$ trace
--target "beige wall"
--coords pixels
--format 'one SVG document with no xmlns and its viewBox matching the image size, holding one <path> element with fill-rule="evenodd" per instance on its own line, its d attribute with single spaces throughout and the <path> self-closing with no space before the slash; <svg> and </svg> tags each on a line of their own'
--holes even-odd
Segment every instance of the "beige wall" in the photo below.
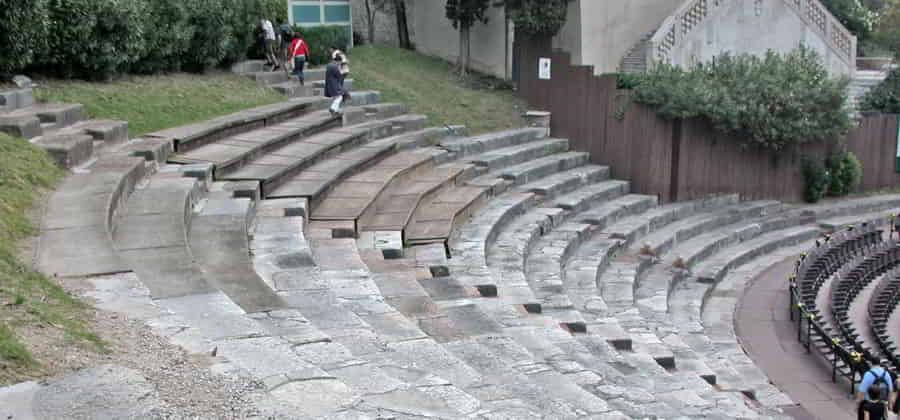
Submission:
<svg viewBox="0 0 900 420">
<path fill-rule="evenodd" d="M 843 58 L 829 47 L 822 35 L 805 24 L 794 9 L 790 7 L 782 0 L 737 0 L 726 5 L 723 10 L 718 10 L 707 18 L 701 26 L 687 34 L 682 44 L 672 52 L 672 63 L 685 66 L 700 62 L 706 62 L 725 52 L 762 55 L 769 49 L 780 52 L 788 52 L 796 48 L 802 43 L 816 50 L 823 58 L 831 74 L 849 74 L 854 64 Z"/>
<path fill-rule="evenodd" d="M 684 0 L 577 0 L 570 3 L 567 23 L 554 40 L 554 46 L 572 53 L 573 63 L 593 66 L 596 74 L 608 73 L 617 71 L 621 59 L 642 37 L 658 28 L 665 18 L 674 12 Z"/>
<path fill-rule="evenodd" d="M 417 50 L 423 53 L 443 58 L 452 62 L 457 61 L 459 49 L 459 35 L 445 15 L 446 0 L 414 0 L 407 2 L 411 40 Z M 507 53 L 511 54 L 511 46 L 507 47 L 507 41 L 512 39 L 507 37 L 505 13 L 502 8 L 491 7 L 488 12 L 488 24 L 475 24 L 471 32 L 471 62 L 473 70 L 502 78 L 508 77 Z"/>
</svg>

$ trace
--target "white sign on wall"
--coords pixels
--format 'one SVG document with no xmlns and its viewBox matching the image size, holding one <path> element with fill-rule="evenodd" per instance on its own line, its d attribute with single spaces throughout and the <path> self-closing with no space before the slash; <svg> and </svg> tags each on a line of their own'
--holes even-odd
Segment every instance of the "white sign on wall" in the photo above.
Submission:
<svg viewBox="0 0 900 420">
<path fill-rule="evenodd" d="M 539 58 L 539 80 L 551 80 L 551 58 Z"/>
</svg>

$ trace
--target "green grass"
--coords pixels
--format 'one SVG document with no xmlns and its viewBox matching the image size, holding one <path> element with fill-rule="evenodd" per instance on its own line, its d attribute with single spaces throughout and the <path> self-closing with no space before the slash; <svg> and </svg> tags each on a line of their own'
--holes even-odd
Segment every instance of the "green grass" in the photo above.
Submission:
<svg viewBox="0 0 900 420">
<path fill-rule="evenodd" d="M 381 92 L 383 102 L 400 102 L 408 104 L 413 112 L 427 115 L 432 125 L 466 124 L 472 134 L 524 126 L 521 116 L 525 106 L 506 85 L 498 80 L 476 75 L 461 79 L 454 71 L 452 65 L 442 60 L 402 49 L 379 46 L 362 46 L 353 49 L 350 60 L 351 76 L 354 80 L 354 90 L 377 90 Z"/>
<path fill-rule="evenodd" d="M 213 73 L 204 75 L 178 74 L 155 76 L 131 77 L 109 83 L 96 83 L 77 81 L 42 80 L 36 94 L 39 100 L 51 102 L 79 103 L 84 104 L 90 117 L 127 120 L 132 136 L 204 120 L 261 105 L 283 101 L 285 97 L 269 89 L 260 86 L 248 78 L 224 73 Z"/>
<path fill-rule="evenodd" d="M 36 360 L 15 333 L 27 329 L 50 332 L 49 336 L 57 336 L 67 344 L 82 345 L 100 351 L 105 351 L 104 343 L 91 331 L 89 322 L 90 308 L 66 292 L 53 281 L 22 264 L 17 257 L 17 243 L 36 232 L 26 215 L 41 189 L 51 188 L 60 178 L 63 173 L 44 152 L 26 141 L 0 134 L 0 383 L 10 383 L 21 379 L 33 377 L 40 368 L 40 360 Z"/>
</svg>

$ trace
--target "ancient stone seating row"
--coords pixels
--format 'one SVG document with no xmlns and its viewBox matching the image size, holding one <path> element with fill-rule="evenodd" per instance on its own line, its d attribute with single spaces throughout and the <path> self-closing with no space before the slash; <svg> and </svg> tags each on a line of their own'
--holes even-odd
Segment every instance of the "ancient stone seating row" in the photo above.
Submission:
<svg viewBox="0 0 900 420">
<path fill-rule="evenodd" d="M 100 307 L 132 314 L 187 350 L 205 354 L 216 348 L 215 372 L 252 378 L 263 385 L 257 400 L 263 415 L 297 415 L 312 418 L 426 417 L 447 418 L 507 418 L 780 417 L 777 407 L 788 402 L 744 356 L 729 324 L 710 315 L 708 302 L 719 302 L 718 284 L 737 291 L 752 271 L 821 232 L 811 221 L 896 204 L 898 198 L 873 200 L 835 210 L 834 206 L 759 219 L 783 210 L 773 202 L 740 203 L 734 195 L 660 206 L 654 197 L 630 194 L 628 182 L 609 179 L 609 168 L 589 164 L 587 154 L 568 151 L 567 141 L 549 138 L 545 129 L 520 129 L 471 137 L 458 127 L 425 128 L 425 120 L 394 104 L 350 106 L 342 121 L 319 120 L 317 133 L 296 131 L 321 113 L 311 103 L 268 108 L 155 134 L 149 142 L 177 143 L 180 157 L 147 162 L 129 197 L 111 211 L 105 239 L 108 252 L 121 260 L 117 275 L 93 278 Z M 249 145 L 219 161 L 198 152 L 234 142 Z M 687 272 L 667 270 L 680 257 Z M 264 165 L 257 176 L 232 176 Z M 275 127 L 283 127 L 293 138 L 279 139 Z M 192 153 L 197 160 L 179 160 Z"/>
</svg>

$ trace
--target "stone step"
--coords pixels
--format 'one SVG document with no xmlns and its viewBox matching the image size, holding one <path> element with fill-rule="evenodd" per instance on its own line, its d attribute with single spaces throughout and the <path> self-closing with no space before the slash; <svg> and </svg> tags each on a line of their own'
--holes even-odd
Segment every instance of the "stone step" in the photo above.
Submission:
<svg viewBox="0 0 900 420">
<path fill-rule="evenodd" d="M 608 179 L 609 171 L 607 167 L 590 165 L 569 170 L 526 184 L 493 199 L 477 214 L 459 229 L 449 242 L 450 253 L 453 257 L 450 264 L 458 273 L 472 267 L 486 267 L 486 249 L 493 244 L 500 231 L 516 217 L 547 199 L 573 191 L 583 186 Z"/>
<path fill-rule="evenodd" d="M 478 136 L 454 139 L 441 142 L 440 146 L 454 154 L 459 158 L 478 154 L 486 153 L 501 148 L 511 147 L 542 139 L 547 137 L 547 130 L 542 128 L 523 128 L 484 134 Z"/>
<path fill-rule="evenodd" d="M 51 158 L 61 167 L 65 169 L 70 169 L 83 164 L 91 158 L 94 150 L 94 139 L 90 135 L 74 133 L 72 134 L 55 133 L 40 136 L 31 139 L 32 143 L 48 152 Z"/>
<path fill-rule="evenodd" d="M 345 179 L 377 163 L 383 158 L 392 154 L 401 149 L 406 149 L 421 146 L 428 146 L 451 134 L 451 131 L 443 127 L 432 127 L 371 142 L 365 146 L 342 153 L 333 158 L 316 164 L 291 179 L 274 191 L 269 192 L 268 198 L 307 197 L 311 203 L 310 207 L 316 208 L 325 194 Z"/>
<path fill-rule="evenodd" d="M 782 209 L 781 203 L 774 201 L 757 201 L 730 205 L 726 207 L 716 206 L 701 208 L 701 213 L 680 219 L 644 236 L 639 243 L 635 243 L 632 250 L 639 251 L 638 247 L 653 255 L 659 255 L 667 252 L 673 247 L 707 231 L 715 229 L 725 225 L 736 223 L 749 218 L 760 217 L 779 213 Z"/>
<path fill-rule="evenodd" d="M 41 226 L 41 239 L 37 253 L 37 266 L 40 271 L 52 277 L 65 277 L 99 275 L 127 271 L 129 267 L 114 250 L 110 237 L 115 228 L 114 215 L 119 212 L 137 184 L 147 173 L 144 159 L 123 155 L 109 155 L 101 158 L 90 167 L 86 173 L 70 174 L 49 197 Z"/>
<path fill-rule="evenodd" d="M 32 89 L 30 88 L 25 88 L 23 89 L 15 89 L 0 91 L 0 113 L 12 112 L 18 109 L 24 108 L 32 106 L 35 102 Z"/>
<path fill-rule="evenodd" d="M 525 144 L 498 149 L 467 158 L 463 158 L 463 160 L 485 168 L 490 171 L 495 171 L 501 168 L 544 157 L 558 153 L 566 152 L 568 149 L 568 141 L 563 139 L 550 139 L 533 141 Z"/>
<path fill-rule="evenodd" d="M 371 207 L 390 185 L 398 183 L 406 179 L 431 170 L 441 156 L 445 156 L 448 152 L 435 148 L 422 148 L 401 152 L 384 159 L 357 174 L 350 177 L 336 185 L 333 190 L 328 192 L 313 212 L 311 216 L 313 220 L 341 220 L 348 221 L 355 226 L 358 219 L 363 218 L 367 212 L 375 212 Z"/>
<path fill-rule="evenodd" d="M 276 190 L 282 183 L 321 160 L 350 149 L 360 144 L 364 144 L 373 140 L 423 128 L 427 122 L 424 116 L 409 115 L 333 129 L 315 134 L 287 143 L 281 143 L 278 148 L 269 147 L 262 153 L 255 153 L 251 159 L 245 159 L 239 167 L 231 166 L 224 171 L 217 170 L 217 179 L 226 180 L 257 180 L 261 182 L 264 196 L 270 191 Z"/>
<path fill-rule="evenodd" d="M 878 226 L 890 230 L 891 219 L 892 215 L 900 214 L 900 207 L 861 214 L 830 218 L 819 221 L 817 224 L 827 231 L 834 232 L 852 226 L 858 226 L 862 224 Z"/>
<path fill-rule="evenodd" d="M 341 125 L 340 119 L 331 115 L 328 111 L 316 111 L 305 115 L 249 131 L 237 135 L 224 137 L 214 142 L 186 151 L 181 151 L 169 160 L 175 163 L 190 163 L 207 162 L 216 165 L 218 174 L 238 169 L 241 165 L 259 155 L 264 154 L 296 139 L 313 135 Z"/>
<path fill-rule="evenodd" d="M 86 113 L 84 106 L 80 104 L 46 103 L 40 103 L 27 107 L 21 108 L 9 113 L 5 114 L 5 117 L 13 118 L 33 116 L 38 118 L 44 131 L 60 129 L 69 126 L 85 119 Z"/>
<path fill-rule="evenodd" d="M 516 165 L 500 169 L 492 173 L 481 176 L 469 181 L 467 185 L 489 187 L 494 188 L 491 192 L 493 196 L 504 192 L 506 188 L 495 188 L 499 185 L 506 187 L 522 185 L 532 180 L 538 179 L 587 164 L 589 160 L 589 154 L 580 152 L 563 152 L 540 158 Z M 498 184 L 498 179 L 506 181 Z"/>
<path fill-rule="evenodd" d="M 255 203 L 252 198 L 242 197 L 234 197 L 234 191 L 211 191 L 209 196 L 202 204 L 202 209 L 192 216 L 192 221 L 188 234 L 190 250 L 195 260 L 210 284 L 224 293 L 247 313 L 255 313 L 276 310 L 285 308 L 285 303 L 263 281 L 254 270 L 250 256 L 248 233 L 255 209 Z M 213 188 L 227 188 L 216 183 Z"/>
<path fill-rule="evenodd" d="M 209 167 L 205 172 L 194 172 L 192 168 L 169 167 L 149 178 L 148 183 L 137 188 L 125 206 L 113 237 L 117 252 L 139 277 L 154 299 L 174 298 L 190 295 L 199 295 L 216 292 L 215 286 L 208 281 L 201 268 L 194 260 L 188 240 L 193 214 L 193 208 L 205 194 L 206 182 L 211 175 Z"/>
<path fill-rule="evenodd" d="M 437 242 L 444 243 L 450 236 L 455 225 L 469 218 L 473 212 L 489 198 L 490 190 L 484 187 L 468 186 L 454 186 L 442 192 L 429 201 L 419 203 L 404 230 L 404 241 L 408 244 L 417 244 Z"/>
<path fill-rule="evenodd" d="M 323 98 L 299 98 L 286 101 L 244 110 L 208 120 L 146 134 L 144 137 L 168 140 L 172 142 L 175 150 L 181 154 L 224 138 L 234 136 L 266 126 L 274 125 L 286 120 L 290 120 L 327 107 L 328 101 Z"/>
<path fill-rule="evenodd" d="M 266 60 L 245 60 L 236 63 L 231 66 L 231 71 L 234 73 L 241 74 L 261 72 L 266 70 Z"/>
</svg>

